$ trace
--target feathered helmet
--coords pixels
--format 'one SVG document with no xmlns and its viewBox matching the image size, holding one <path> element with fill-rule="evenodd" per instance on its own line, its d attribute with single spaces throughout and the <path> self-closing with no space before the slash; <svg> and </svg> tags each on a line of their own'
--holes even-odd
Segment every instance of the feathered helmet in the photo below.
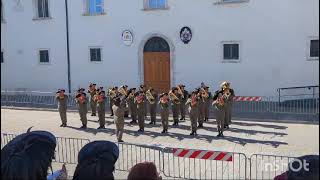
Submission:
<svg viewBox="0 0 320 180">
<path fill-rule="evenodd" d="M 223 89 L 229 86 L 227 85 L 229 84 L 231 84 L 226 81 L 224 81 L 220 84 L 220 88 L 224 88 Z"/>
</svg>

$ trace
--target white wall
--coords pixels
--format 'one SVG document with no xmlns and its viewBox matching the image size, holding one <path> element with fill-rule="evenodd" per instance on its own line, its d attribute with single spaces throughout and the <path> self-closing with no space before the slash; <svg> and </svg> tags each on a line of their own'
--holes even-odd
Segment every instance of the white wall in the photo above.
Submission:
<svg viewBox="0 0 320 180">
<path fill-rule="evenodd" d="M 169 0 L 169 10 L 143 11 L 143 0 L 105 0 L 105 7 L 106 15 L 100 16 L 83 16 L 84 0 L 68 0 L 69 5 L 71 74 L 72 90 L 80 86 L 87 87 L 88 83 L 92 81 L 105 86 L 127 84 L 132 87 L 140 84 L 139 59 L 139 45 L 149 33 L 159 33 L 170 39 L 175 48 L 173 63 L 174 84 L 183 83 L 191 88 L 195 88 L 203 81 L 210 85 L 214 91 L 222 80 L 230 80 L 238 95 L 274 95 L 279 87 L 319 85 L 319 61 L 307 61 L 307 41 L 309 36 L 318 36 L 319 26 L 319 0 L 251 0 L 247 3 L 215 5 L 213 0 Z M 24 11 L 19 13 L 12 10 L 13 2 L 6 0 L 5 4 L 6 8 L 5 15 L 7 22 L 1 30 L 1 37 L 6 36 L 1 42 L 8 57 L 2 66 L 1 89 L 23 87 L 34 89 L 53 89 L 61 87 L 67 88 L 66 46 L 64 1 L 51 1 L 51 8 L 53 19 L 48 21 L 32 21 L 33 14 L 31 1 L 23 1 Z M 240 41 L 240 63 L 222 63 L 221 41 Z M 51 65 L 39 65 L 35 54 L 36 48 L 50 47 L 50 56 L 53 60 Z M 102 63 L 93 63 L 89 61 L 89 46 L 101 46 L 103 50 L 102 55 L 103 59 Z M 193 32 L 193 38 L 189 44 L 185 45 L 179 40 L 179 31 L 184 26 L 189 26 Z M 121 32 L 126 29 L 130 29 L 134 35 L 134 42 L 129 48 L 121 42 Z M 23 49 L 23 55 L 17 54 L 17 49 Z"/>
<path fill-rule="evenodd" d="M 67 72 L 66 49 L 66 43 L 64 1 L 50 1 L 50 11 L 53 18 L 49 20 L 33 20 L 35 14 L 32 0 L 24 1 L 20 1 L 23 8 L 21 11 L 17 11 L 15 1 L 7 0 L 4 1 L 5 15 L 5 23 L 1 23 L 1 47 L 4 51 L 5 57 L 5 62 L 1 66 L 1 89 L 7 89 L 26 88 L 30 90 L 38 90 L 45 91 L 54 90 L 59 87 L 67 87 Z M 48 48 L 50 55 L 50 64 L 45 65 L 39 63 L 38 52 L 38 48 Z"/>
</svg>

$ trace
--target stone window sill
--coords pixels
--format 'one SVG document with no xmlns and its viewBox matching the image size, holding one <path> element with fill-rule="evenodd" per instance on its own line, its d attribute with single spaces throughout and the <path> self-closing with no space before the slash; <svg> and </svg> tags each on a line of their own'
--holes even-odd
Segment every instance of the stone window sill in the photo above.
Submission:
<svg viewBox="0 0 320 180">
<path fill-rule="evenodd" d="M 106 15 L 106 13 L 104 12 L 102 13 L 95 13 L 94 14 L 92 13 L 93 14 L 86 13 L 81 14 L 84 16 L 99 16 Z"/>
<path fill-rule="evenodd" d="M 161 10 L 159 11 L 164 10 L 169 10 L 169 7 L 164 7 L 166 8 L 143 8 L 142 11 L 154 11 Z"/>
<path fill-rule="evenodd" d="M 37 21 L 46 20 L 50 20 L 54 18 L 50 17 L 42 17 L 44 18 L 40 17 L 36 17 L 31 20 Z"/>
<path fill-rule="evenodd" d="M 231 60 L 227 59 L 229 60 L 224 59 L 220 61 L 222 62 L 220 63 L 240 63 L 241 62 L 240 59 L 236 59 L 238 60 L 234 59 L 229 59 Z"/>
<path fill-rule="evenodd" d="M 249 2 L 251 0 L 229 0 L 225 1 L 223 0 L 219 0 L 213 4 L 217 5 L 230 4 L 245 3 Z"/>
</svg>

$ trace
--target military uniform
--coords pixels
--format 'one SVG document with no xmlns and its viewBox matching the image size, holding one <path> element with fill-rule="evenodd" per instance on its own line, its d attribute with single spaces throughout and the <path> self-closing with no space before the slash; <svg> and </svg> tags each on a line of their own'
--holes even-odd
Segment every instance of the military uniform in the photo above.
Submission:
<svg viewBox="0 0 320 180">
<path fill-rule="evenodd" d="M 109 107 L 111 114 L 112 117 L 114 114 L 112 107 L 114 102 L 113 98 L 109 96 Z M 117 93 L 118 87 L 114 87 L 116 93 Z"/>
<path fill-rule="evenodd" d="M 92 113 L 91 116 L 96 116 L 97 103 L 94 99 L 95 94 L 96 96 L 96 92 L 97 90 L 95 88 L 96 84 L 91 84 L 90 83 L 88 92 L 90 95 L 90 105 Z"/>
<path fill-rule="evenodd" d="M 180 103 L 181 105 L 180 99 L 173 99 L 171 100 L 172 106 L 171 105 L 173 118 L 174 121 L 173 126 L 177 126 L 179 122 L 179 117 Z M 177 88 L 173 88 L 172 91 L 175 95 L 179 98 L 177 93 L 174 92 L 177 91 Z"/>
<path fill-rule="evenodd" d="M 156 124 L 156 119 L 157 103 L 158 97 L 157 93 L 156 93 L 153 91 L 151 91 L 151 93 L 154 98 L 153 104 L 148 101 L 150 113 L 150 117 L 151 121 L 150 124 Z"/>
<path fill-rule="evenodd" d="M 131 88 L 133 89 L 130 89 L 128 93 L 131 94 L 133 94 L 133 96 L 129 96 L 127 99 L 128 104 L 130 112 L 130 114 L 132 121 L 129 123 L 133 124 L 131 123 L 137 123 L 137 105 L 135 103 L 134 98 L 135 88 Z"/>
<path fill-rule="evenodd" d="M 228 90 L 230 91 L 230 95 L 226 98 L 226 102 L 225 115 L 225 127 L 228 128 L 229 128 L 229 126 L 231 123 L 232 114 L 233 98 L 235 95 L 234 90 L 232 89 Z"/>
<path fill-rule="evenodd" d="M 187 91 L 183 89 L 183 96 L 179 95 L 181 96 L 179 97 L 181 100 L 180 109 L 180 113 L 181 117 L 180 120 L 185 120 L 186 108 L 186 104 L 188 97 L 188 91 Z M 182 87 L 184 88 L 185 86 L 184 85 L 180 85 L 180 89 Z"/>
<path fill-rule="evenodd" d="M 106 98 L 105 93 L 104 91 L 100 91 L 98 95 L 96 96 L 95 100 L 97 103 L 98 116 L 99 120 L 99 125 L 98 129 L 105 129 L 105 104 Z"/>
<path fill-rule="evenodd" d="M 160 102 L 159 100 L 160 108 L 160 112 L 161 120 L 163 128 L 163 131 L 160 133 L 164 133 L 168 132 L 169 115 L 169 103 L 168 94 L 166 93 L 164 93 L 160 95 Z"/>
<path fill-rule="evenodd" d="M 202 128 L 203 126 L 205 111 L 205 100 L 204 98 L 200 96 L 199 98 L 198 105 L 198 128 Z"/>
<path fill-rule="evenodd" d="M 209 108 L 211 107 L 212 101 L 212 96 L 211 92 L 208 92 L 207 90 L 208 96 L 209 97 L 205 98 L 204 111 L 204 121 L 208 121 L 209 117 Z"/>
<path fill-rule="evenodd" d="M 145 96 L 143 92 L 141 91 L 137 93 L 136 94 L 135 101 L 133 102 L 135 102 L 137 106 L 138 122 L 139 126 L 139 130 L 137 131 L 142 132 L 144 131 L 145 117 Z"/>
<path fill-rule="evenodd" d="M 114 121 L 116 125 L 116 134 L 118 142 L 123 142 L 122 139 L 123 132 L 124 128 L 124 118 L 126 102 L 126 97 L 124 95 L 120 95 L 120 94 L 116 97 L 115 98 L 114 103 L 112 109 L 113 107 L 114 117 Z"/>
<path fill-rule="evenodd" d="M 213 100 L 214 111 L 215 117 L 217 122 L 218 136 L 223 136 L 224 127 L 225 115 L 225 103 L 226 99 L 224 95 L 222 90 L 218 90 L 220 91 L 216 91 L 214 96 L 213 97 L 214 102 Z M 220 104 L 218 103 L 218 99 L 219 99 L 224 103 Z"/>
<path fill-rule="evenodd" d="M 78 103 L 80 119 L 82 123 L 82 127 L 80 128 L 86 128 L 87 126 L 87 101 L 88 101 L 86 97 L 86 94 L 83 92 L 79 92 L 76 97 L 76 102 Z"/>
<path fill-rule="evenodd" d="M 61 127 L 66 127 L 67 125 L 67 106 L 68 96 L 64 94 L 61 94 L 59 95 L 60 92 L 65 92 L 65 90 L 61 89 L 63 90 L 58 90 L 56 97 L 56 99 L 58 103 L 58 109 L 59 113 L 62 123 L 60 126 Z"/>
<path fill-rule="evenodd" d="M 191 131 L 190 135 L 196 135 L 197 133 L 197 121 L 199 112 L 198 101 L 199 103 L 199 98 L 197 97 L 197 93 L 195 90 L 191 95 L 189 99 L 187 100 L 186 104 L 188 107 L 188 111 L 190 119 L 191 127 Z"/>
</svg>

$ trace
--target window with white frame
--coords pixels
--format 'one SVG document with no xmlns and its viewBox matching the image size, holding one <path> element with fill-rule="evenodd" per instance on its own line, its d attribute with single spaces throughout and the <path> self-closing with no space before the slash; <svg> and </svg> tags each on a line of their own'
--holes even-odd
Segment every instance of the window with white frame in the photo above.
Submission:
<svg viewBox="0 0 320 180">
<path fill-rule="evenodd" d="M 86 10 L 85 14 L 88 15 L 99 15 L 104 14 L 104 0 L 85 0 L 85 4 Z"/>
<path fill-rule="evenodd" d="M 43 19 L 48 18 L 50 17 L 49 10 L 49 0 L 35 0 L 35 8 L 36 18 Z"/>
<path fill-rule="evenodd" d="M 225 42 L 222 44 L 223 48 L 223 60 L 226 61 L 231 60 L 236 61 L 240 59 L 239 52 L 239 45 L 240 47 L 239 43 L 235 42 Z"/>
<path fill-rule="evenodd" d="M 166 9 L 167 7 L 167 0 L 144 0 L 144 9 Z"/>
<path fill-rule="evenodd" d="M 47 49 L 40 49 L 39 52 L 39 62 L 42 63 L 49 63 L 50 62 L 49 59 L 49 50 Z"/>
<path fill-rule="evenodd" d="M 309 49 L 308 47 L 309 54 L 308 52 L 309 56 L 309 60 L 310 59 L 318 60 L 319 58 L 319 39 L 311 38 L 309 41 Z"/>
<path fill-rule="evenodd" d="M 93 62 L 100 62 L 102 61 L 101 52 L 101 48 L 97 47 L 91 47 L 90 50 L 90 61 Z"/>
</svg>

